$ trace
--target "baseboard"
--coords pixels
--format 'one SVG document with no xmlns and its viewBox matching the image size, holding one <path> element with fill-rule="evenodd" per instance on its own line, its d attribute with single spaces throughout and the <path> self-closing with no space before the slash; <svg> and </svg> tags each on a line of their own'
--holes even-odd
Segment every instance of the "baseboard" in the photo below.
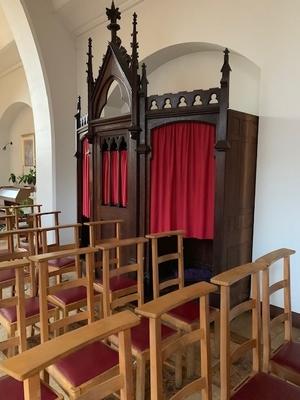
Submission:
<svg viewBox="0 0 300 400">
<path fill-rule="evenodd" d="M 273 318 L 282 313 L 283 312 L 283 308 L 274 305 L 270 305 L 270 308 L 271 318 Z M 292 325 L 297 328 L 300 328 L 300 314 L 295 312 L 292 312 Z"/>
</svg>

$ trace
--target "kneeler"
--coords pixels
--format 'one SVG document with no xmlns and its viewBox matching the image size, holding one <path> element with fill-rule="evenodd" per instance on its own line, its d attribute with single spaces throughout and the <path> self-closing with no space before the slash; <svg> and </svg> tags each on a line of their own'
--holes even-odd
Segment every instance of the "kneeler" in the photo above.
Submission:
<svg viewBox="0 0 300 400">
<path fill-rule="evenodd" d="M 31 257 L 39 269 L 41 322 L 41 342 L 45 343 L 53 337 L 59 335 L 62 331 L 65 332 L 70 325 L 77 326 L 87 321 L 90 325 L 95 319 L 95 312 L 94 308 L 95 300 L 95 294 L 93 288 L 94 266 L 94 255 L 98 250 L 94 248 L 89 247 Z M 113 382 L 117 380 L 118 372 L 120 366 L 118 353 L 106 344 L 101 341 L 88 341 L 87 344 L 75 352 L 62 358 L 47 368 L 47 372 L 59 384 L 72 400 L 83 397 L 87 399 L 91 398 L 95 398 L 96 387 L 100 383 L 104 385 L 104 382 L 110 378 Z M 48 261 L 56 257 L 71 256 L 78 256 L 85 257 L 86 271 L 86 276 L 75 280 L 50 286 L 48 281 Z M 66 307 L 71 307 L 78 312 L 69 316 L 65 311 L 59 320 L 53 322 L 49 322 L 46 314 L 47 300 L 54 302 L 58 305 L 62 304 Z M 104 326 L 110 327 L 107 319 L 103 321 Z M 106 385 L 108 391 L 109 384 Z"/>
<path fill-rule="evenodd" d="M 136 312 L 149 320 L 150 340 L 150 380 L 151 400 L 155 400 L 165 398 L 163 388 L 163 376 L 162 369 L 163 361 L 176 351 L 184 349 L 188 345 L 198 342 L 200 345 L 201 372 L 199 378 L 187 384 L 168 399 L 178 400 L 187 398 L 193 394 L 202 394 L 201 399 L 206 400 L 211 400 L 211 376 L 209 318 L 209 294 L 217 290 L 217 287 L 207 282 L 200 282 L 165 295 L 145 304 L 136 310 Z M 197 329 L 183 334 L 173 343 L 164 344 L 162 340 L 161 329 L 162 324 L 161 317 L 172 309 L 195 299 L 198 299 L 198 314 L 201 318 Z"/>
<path fill-rule="evenodd" d="M 117 315 L 112 316 L 104 320 L 97 321 L 61 336 L 31 349 L 15 357 L 0 363 L 0 369 L 10 375 L 20 388 L 20 397 L 13 397 L 13 400 L 57 400 L 63 398 L 47 388 L 50 392 L 45 392 L 45 388 L 40 384 L 39 374 L 43 369 L 48 367 L 53 364 L 57 365 L 65 363 L 67 359 L 72 359 L 78 367 L 78 374 L 85 375 L 85 361 L 82 356 L 86 348 L 96 346 L 100 346 L 102 340 L 104 340 L 112 334 L 118 334 L 120 345 L 119 352 L 114 353 L 116 365 L 120 366 L 113 377 L 103 377 L 102 381 L 96 382 L 86 395 L 82 394 L 82 399 L 102 399 L 116 392 L 120 392 L 120 400 L 133 400 L 132 366 L 130 352 L 130 329 L 139 323 L 139 318 L 129 311 L 125 311 Z M 106 364 L 101 358 L 93 360 L 99 364 Z M 105 343 L 101 346 L 105 348 Z"/>
<path fill-rule="evenodd" d="M 16 261 L 0 262 L 0 271 L 14 271 L 16 280 L 16 292 L 14 297 L 0 300 L 0 307 L 15 307 L 16 311 L 16 323 L 17 327 L 15 336 L 0 343 L 0 351 L 8 350 L 8 355 L 15 352 L 15 347 L 19 347 L 19 351 L 21 357 L 27 353 L 26 348 L 26 336 L 25 313 L 25 296 L 24 292 L 25 278 L 24 269 L 29 267 L 29 261 L 25 260 L 14 260 Z M 23 385 L 16 375 L 10 369 L 5 367 L 6 364 L 14 363 L 14 358 L 10 358 L 0 363 L 0 370 L 8 374 L 0 378 L 0 399 L 27 400 L 36 400 L 33 396 L 26 394 L 26 387 L 23 391 Z M 40 389 L 40 395 L 39 399 L 46 400 L 64 399 L 59 395 L 44 382 L 40 381 L 39 374 L 35 371 L 35 385 L 38 385 Z M 17 362 L 16 366 L 20 367 L 22 365 Z M 25 356 L 26 360 L 29 361 L 30 357 Z M 32 359 L 36 362 L 36 358 Z"/>
<path fill-rule="evenodd" d="M 270 371 L 284 379 L 300 385 L 300 342 L 293 341 L 292 336 L 292 318 L 291 301 L 290 278 L 290 256 L 296 252 L 290 249 L 280 248 L 261 257 L 256 261 L 267 263 L 268 268 L 263 271 L 262 303 L 263 327 L 263 338 L 265 355 L 263 368 L 266 373 Z M 284 307 L 282 313 L 278 314 L 273 318 L 271 318 L 270 307 L 270 296 L 279 290 L 283 290 Z M 272 352 L 271 348 L 271 332 L 274 327 L 280 323 L 284 323 L 284 343 Z M 270 285 L 270 281 L 269 277 L 271 270 L 277 266 L 282 269 L 282 279 Z"/>
<path fill-rule="evenodd" d="M 183 241 L 184 231 L 178 230 L 174 231 L 156 233 L 145 236 L 151 240 L 152 256 L 152 267 L 153 295 L 154 299 L 158 298 L 162 290 L 169 288 L 174 289 L 175 285 L 181 290 L 184 286 L 184 268 Z M 199 307 L 198 300 L 194 300 L 187 303 L 184 303 L 170 310 L 160 318 L 166 323 L 186 333 L 190 332 L 199 327 Z M 217 356 L 219 353 L 219 309 L 210 306 L 209 313 L 209 320 L 214 323 L 214 331 L 215 353 Z M 163 268 L 163 264 L 169 261 L 177 261 L 177 266 L 176 277 L 160 282 L 159 275 L 160 268 Z M 177 245 L 176 252 L 164 254 L 159 256 L 158 251 L 159 240 L 170 237 L 176 238 Z M 193 346 L 187 346 L 186 350 L 187 378 L 193 377 L 194 372 L 194 351 Z"/>
<path fill-rule="evenodd" d="M 300 387 L 296 386 L 268 373 L 261 372 L 260 357 L 260 350 L 261 342 L 260 327 L 261 325 L 259 275 L 260 271 L 264 271 L 268 268 L 268 264 L 264 262 L 255 262 L 236 267 L 220 274 L 212 278 L 211 282 L 221 287 L 221 299 L 220 318 L 221 322 L 220 331 L 221 336 L 220 355 L 220 373 L 221 393 L 220 400 L 293 400 L 300 399 Z M 230 324 L 233 319 L 245 312 L 251 312 L 251 337 L 232 351 L 230 348 Z M 231 364 L 237 362 L 247 351 L 252 351 L 252 372 L 235 388 L 231 390 L 230 376 Z M 241 303 L 232 308 L 230 305 L 230 294 L 231 286 L 242 279 L 251 276 L 251 280 L 252 288 L 251 292 L 252 298 Z M 263 351 L 263 363 L 265 364 L 267 360 L 265 358 L 267 353 Z"/>
</svg>

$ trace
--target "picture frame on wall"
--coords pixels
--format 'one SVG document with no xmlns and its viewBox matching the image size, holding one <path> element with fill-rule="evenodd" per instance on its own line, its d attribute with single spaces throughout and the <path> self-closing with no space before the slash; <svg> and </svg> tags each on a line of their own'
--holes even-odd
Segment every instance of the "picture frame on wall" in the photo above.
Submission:
<svg viewBox="0 0 300 400">
<path fill-rule="evenodd" d="M 35 140 L 34 133 L 28 133 L 30 134 L 25 134 L 21 136 L 21 141 L 22 141 L 21 145 L 22 153 L 22 157 L 24 173 L 28 171 L 30 168 L 34 167 L 36 163 L 35 154 Z"/>
</svg>

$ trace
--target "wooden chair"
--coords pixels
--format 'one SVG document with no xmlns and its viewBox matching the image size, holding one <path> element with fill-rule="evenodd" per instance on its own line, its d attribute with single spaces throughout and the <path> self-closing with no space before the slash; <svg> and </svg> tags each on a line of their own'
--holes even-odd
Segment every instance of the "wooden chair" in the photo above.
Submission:
<svg viewBox="0 0 300 400">
<path fill-rule="evenodd" d="M 263 369 L 265 373 L 270 371 L 284 379 L 300 385 L 300 342 L 293 341 L 292 334 L 292 317 L 291 302 L 290 279 L 290 256 L 296 252 L 290 249 L 282 248 L 265 255 L 259 258 L 256 262 L 265 262 L 269 267 L 263 271 L 262 286 L 262 292 L 263 294 L 262 301 L 263 333 L 264 353 L 265 351 Z M 283 290 L 284 307 L 281 313 L 272 318 L 270 310 L 270 296 L 279 290 Z M 272 352 L 271 348 L 271 337 L 270 333 L 276 325 L 284 322 L 284 342 Z M 282 269 L 282 279 L 270 285 L 270 281 L 269 277 L 271 269 L 275 268 L 275 263 Z"/>
<path fill-rule="evenodd" d="M 151 391 L 151 400 L 155 400 L 165 398 L 163 394 L 162 363 L 166 359 L 176 350 L 181 349 L 196 342 L 200 343 L 201 377 L 188 384 L 173 396 L 169 399 L 185 399 L 195 393 L 202 394 L 201 400 L 211 400 L 211 377 L 210 354 L 209 312 L 209 294 L 216 291 L 217 287 L 207 282 L 200 282 L 160 297 L 152 301 L 145 304 L 135 311 L 144 317 L 149 319 L 150 341 L 150 369 Z M 198 313 L 200 317 L 200 321 L 198 328 L 179 337 L 175 342 L 164 345 L 161 334 L 162 316 L 174 308 L 184 304 L 198 298 Z"/>
<path fill-rule="evenodd" d="M 0 300 L 0 310 L 9 307 L 16 307 L 17 323 L 16 335 L 0 343 L 0 351 L 8 350 L 8 355 L 14 353 L 15 347 L 19 346 L 19 352 L 23 354 L 27 354 L 26 347 L 25 307 L 24 282 L 24 269 L 29 266 L 29 261 L 24 259 L 18 260 L 4 262 L 0 262 L 0 272 L 13 270 L 16 277 L 16 293 L 14 297 Z M 0 369 L 4 372 L 8 374 L 0 378 L 0 394 L 1 398 L 19 400 L 24 399 L 23 394 L 25 393 L 25 399 L 32 400 L 37 398 L 47 400 L 62 399 L 62 397 L 58 395 L 43 382 L 40 381 L 38 373 L 35 370 L 35 385 L 39 386 L 42 396 L 38 397 L 33 397 L 33 393 L 30 388 L 31 396 L 27 393 L 31 384 L 28 385 L 28 381 L 24 386 L 25 392 L 23 392 L 23 385 L 13 373 L 5 368 L 7 362 L 9 366 L 13 358 L 0 362 Z M 34 358 L 30 361 L 36 362 L 38 358 Z M 22 364 L 18 362 L 16 366 L 20 367 Z M 29 360 L 26 355 L 26 364 Z"/>
<path fill-rule="evenodd" d="M 102 272 L 99 279 L 96 279 L 94 285 L 95 290 L 103 295 L 103 305 L 104 317 L 109 316 L 115 308 L 119 307 L 134 301 L 137 301 L 139 306 L 143 304 L 144 298 L 144 244 L 148 241 L 143 237 L 136 238 L 124 239 L 104 242 L 95 246 L 102 252 Z M 134 248 L 136 256 L 136 259 L 130 264 L 121 267 L 120 262 L 116 262 L 117 268 L 111 268 L 111 253 L 119 252 L 121 248 Z M 132 278 L 127 274 L 132 274 L 136 273 L 136 278 Z"/>
<path fill-rule="evenodd" d="M 102 293 L 103 299 L 104 317 L 111 315 L 116 308 L 134 301 L 138 301 L 138 306 L 141 307 L 144 301 L 143 275 L 144 251 L 144 244 L 148 241 L 144 237 L 139 237 L 100 244 L 96 246 L 102 251 L 103 281 L 94 283 L 94 287 Z M 148 320 L 142 317 L 140 325 L 132 329 L 132 353 L 136 360 L 136 400 L 143 400 L 145 397 L 145 385 L 146 365 L 150 356 L 149 329 Z M 115 252 L 116 248 L 132 247 L 136 247 L 136 262 L 125 266 L 121 266 L 114 269 L 110 269 L 111 252 Z M 162 327 L 162 339 L 164 344 L 173 342 L 178 339 L 179 334 L 177 330 L 170 328 L 164 324 Z M 118 337 L 112 336 L 110 339 L 115 346 L 119 346 Z M 135 273 L 138 275 L 136 280 L 127 277 L 128 273 Z M 179 372 L 178 360 L 176 360 L 176 376 L 178 384 L 178 370 Z"/>
<path fill-rule="evenodd" d="M 260 353 L 260 344 L 261 340 L 260 333 L 261 320 L 260 307 L 260 303 L 259 272 L 268 269 L 267 263 L 261 262 L 256 262 L 243 265 L 224 272 L 212 278 L 211 282 L 221 286 L 221 307 L 220 311 L 221 321 L 220 371 L 221 393 L 220 400 L 265 400 L 269 399 L 284 400 L 295 400 L 300 398 L 300 387 L 296 386 L 267 373 L 261 372 Z M 251 337 L 240 345 L 233 351 L 230 350 L 230 324 L 232 320 L 244 312 L 250 311 L 252 315 L 251 332 Z M 252 351 L 252 372 L 232 392 L 230 380 L 231 363 L 235 363 L 248 351 Z M 233 284 L 251 275 L 252 280 L 252 298 L 231 308 L 230 303 L 230 291 Z M 266 356 L 265 350 L 263 355 Z"/>
<path fill-rule="evenodd" d="M 181 290 L 184 286 L 184 270 L 183 247 L 183 238 L 184 232 L 180 230 L 145 235 L 147 238 L 151 239 L 152 257 L 152 268 L 153 296 L 156 300 L 160 295 L 162 290 L 177 287 Z M 164 315 L 162 315 L 162 320 L 172 326 L 186 333 L 199 328 L 199 306 L 197 299 L 176 307 Z M 177 242 L 177 248 L 175 252 L 158 256 L 158 241 L 168 237 L 175 237 Z M 177 262 L 177 266 L 176 277 L 160 282 L 159 273 L 160 268 L 162 268 L 164 263 L 170 261 Z M 219 355 L 219 310 L 213 307 L 210 307 L 209 320 L 214 323 L 215 327 L 214 333 L 215 347 L 215 353 Z M 186 359 L 187 377 L 192 377 L 194 373 L 194 351 L 193 347 L 186 347 Z"/>
<path fill-rule="evenodd" d="M 42 331 L 48 324 L 48 317 L 46 312 L 47 308 L 47 301 L 57 307 L 61 312 L 63 319 L 67 319 L 71 311 L 75 310 L 80 311 L 81 308 L 86 307 L 94 311 L 94 302 L 97 301 L 100 308 L 101 295 L 93 291 L 93 275 L 91 275 L 90 270 L 94 273 L 94 253 L 98 250 L 93 248 L 75 249 L 65 250 L 28 257 L 35 265 L 38 271 L 39 281 L 39 292 L 41 319 L 43 322 L 41 328 L 41 338 L 42 342 L 48 340 L 48 336 Z M 86 276 L 81 278 L 77 276 L 65 282 L 53 284 L 50 282 L 49 261 L 67 257 L 80 258 L 80 256 L 85 256 L 85 261 L 89 261 L 87 267 Z M 88 304 L 90 291 L 93 295 L 93 306 Z M 75 314 L 69 318 L 72 324 L 72 318 L 77 319 L 83 317 Z"/>
<path fill-rule="evenodd" d="M 113 334 L 118 334 L 120 341 L 120 345 L 119 352 L 115 354 L 119 368 L 115 375 L 111 378 L 103 377 L 102 381 L 96 382 L 87 394 L 82 396 L 83 399 L 102 399 L 113 393 L 120 391 L 120 400 L 133 400 L 132 368 L 130 356 L 130 329 L 139 323 L 139 318 L 129 311 L 125 311 L 104 320 L 98 321 L 56 338 L 50 341 L 31 349 L 24 353 L 5 361 L 0 364 L 0 369 L 21 382 L 23 382 L 24 390 L 24 400 L 44 400 L 43 393 L 40 385 L 39 372 L 51 365 L 51 367 L 63 364 L 69 359 L 72 358 L 78 362 L 74 363 L 81 368 L 81 373 L 85 372 L 82 367 L 83 360 L 76 358 L 88 347 L 90 347 Z M 57 397 L 47 397 L 47 400 L 56 400 Z M 100 364 L 99 360 L 95 361 Z"/>
<path fill-rule="evenodd" d="M 42 249 L 41 253 L 46 253 L 55 252 L 63 250 L 76 249 L 80 247 L 80 233 L 79 235 L 81 224 L 69 224 L 67 225 L 61 225 L 50 227 L 42 228 L 41 227 L 39 231 L 41 239 Z M 58 283 L 61 282 L 63 274 L 71 272 L 76 272 L 77 277 L 81 276 L 80 257 L 78 256 L 69 257 L 71 256 L 55 259 L 49 260 L 49 276 L 56 276 Z M 67 232 L 71 232 L 72 238 L 70 242 L 66 244 L 61 244 L 61 238 L 62 232 Z M 49 232 L 51 235 L 51 231 L 55 233 L 55 239 L 53 244 L 53 238 L 49 238 Z"/>
<path fill-rule="evenodd" d="M 115 219 L 111 220 L 102 220 L 83 223 L 86 227 L 87 225 L 89 229 L 89 242 L 91 247 L 102 244 L 108 242 L 113 242 L 121 239 L 121 225 L 124 221 L 120 219 Z M 116 264 L 119 268 L 121 264 L 121 259 L 120 248 L 116 248 L 115 254 L 113 256 L 111 260 L 110 259 L 111 264 Z M 115 233 L 108 237 L 107 236 L 103 237 L 102 230 L 104 228 L 108 228 L 110 225 L 111 231 Z M 101 260 L 97 265 L 101 266 Z M 98 233 L 98 238 L 97 236 Z"/>
<path fill-rule="evenodd" d="M 6 261 L 23 258 L 31 255 L 35 254 L 35 248 L 34 244 L 36 239 L 37 231 L 36 229 L 25 229 L 23 230 L 13 230 L 2 232 L 0 232 L 0 241 L 2 241 L 2 245 L 3 247 L 0 251 L 0 261 Z M 13 270 L 8 270 L 0 273 L 0 299 L 2 296 L 2 292 L 4 288 L 11 287 L 15 286 L 15 278 Z M 31 293 L 35 293 L 36 290 L 34 276 L 34 269 L 30 266 L 26 279 L 31 285 Z M 19 242 L 20 235 L 26 236 L 28 243 L 27 249 L 17 247 L 17 243 Z"/>
<path fill-rule="evenodd" d="M 94 306 L 95 300 L 93 288 L 94 264 L 94 255 L 97 249 L 89 247 L 80 249 L 35 256 L 31 258 L 37 263 L 39 269 L 41 316 L 41 339 L 42 343 L 48 342 L 52 334 L 57 335 L 63 329 L 72 324 L 87 320 L 90 325 L 95 319 Z M 106 383 L 107 393 L 118 389 L 115 385 L 117 380 L 120 384 L 120 378 L 115 378 L 118 374 L 119 366 L 123 363 L 124 369 L 124 360 L 120 359 L 120 364 L 119 364 L 118 353 L 107 345 L 99 341 L 91 343 L 91 340 L 87 340 L 86 345 L 81 349 L 50 366 L 47 370 L 49 373 L 64 390 L 72 400 L 82 397 L 88 399 L 97 398 L 101 397 L 95 386 L 111 378 L 110 384 Z M 67 254 L 85 256 L 86 261 L 86 277 L 82 278 L 50 287 L 48 285 L 48 261 L 56 257 L 60 257 Z M 72 315 L 68 315 L 64 312 L 63 317 L 57 321 L 49 322 L 46 313 L 46 305 L 47 299 L 59 305 L 64 301 L 66 306 L 71 305 L 72 301 L 67 302 L 67 299 L 71 299 L 75 297 L 77 291 L 84 293 L 85 299 L 81 296 L 82 304 L 76 303 L 72 309 L 86 306 L 86 310 L 78 312 Z M 126 317 L 121 317 L 128 314 L 118 314 L 111 319 L 107 318 L 101 322 L 106 328 L 110 335 L 114 333 L 109 321 L 122 321 L 122 324 L 126 324 Z M 124 349 L 124 336 L 118 336 L 122 340 L 121 349 Z M 125 362 L 128 369 L 129 367 L 129 362 Z M 126 352 L 128 357 L 129 350 L 127 347 Z M 89 329 L 93 332 L 93 327 Z"/>
</svg>

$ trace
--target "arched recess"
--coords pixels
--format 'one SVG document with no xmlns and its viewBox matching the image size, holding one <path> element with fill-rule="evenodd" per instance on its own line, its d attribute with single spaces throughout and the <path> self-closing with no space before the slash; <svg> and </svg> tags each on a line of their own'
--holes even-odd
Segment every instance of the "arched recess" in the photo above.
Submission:
<svg viewBox="0 0 300 400">
<path fill-rule="evenodd" d="M 55 191 L 54 144 L 54 138 L 52 133 L 50 109 L 45 79 L 40 59 L 33 35 L 26 15 L 22 4 L 20 0 L 15 0 L 8 2 L 4 0 L 0 0 L 0 2 L 16 42 L 24 68 L 29 88 L 34 118 L 34 122 L 36 138 L 36 145 L 37 151 L 36 158 L 37 170 L 39 171 L 37 175 L 37 202 L 43 204 L 47 209 L 55 209 L 55 199 L 54 195 Z"/>
<path fill-rule="evenodd" d="M 8 184 L 8 178 L 11 172 L 15 173 L 17 176 L 23 174 L 24 172 L 21 147 L 22 145 L 21 135 L 34 133 L 32 108 L 28 103 L 22 102 L 16 102 L 7 107 L 0 118 L 0 185 L 4 185 Z"/>
</svg>

